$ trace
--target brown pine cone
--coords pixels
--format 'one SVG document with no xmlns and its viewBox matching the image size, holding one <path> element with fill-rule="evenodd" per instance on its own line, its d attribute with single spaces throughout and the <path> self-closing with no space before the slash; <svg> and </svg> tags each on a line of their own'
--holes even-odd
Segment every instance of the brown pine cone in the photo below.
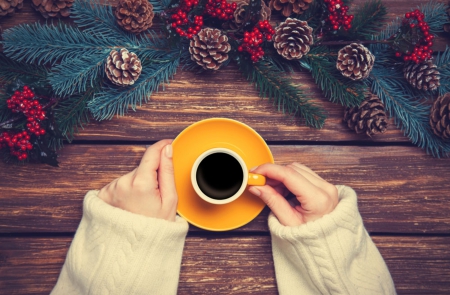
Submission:
<svg viewBox="0 0 450 295">
<path fill-rule="evenodd" d="M 46 18 L 55 17 L 66 17 L 70 15 L 70 8 L 72 7 L 74 0 L 32 0 L 32 5 L 36 11 L 40 12 L 42 16 Z"/>
<path fill-rule="evenodd" d="M 283 15 L 288 18 L 293 13 L 297 14 L 301 14 L 306 10 L 310 7 L 308 6 L 314 1 L 312 0 L 270 0 L 269 5 L 270 8 L 279 11 L 281 10 Z"/>
<path fill-rule="evenodd" d="M 12 15 L 15 12 L 23 7 L 23 0 L 0 0 L 0 17 L 8 15 Z"/>
<path fill-rule="evenodd" d="M 250 0 L 245 0 L 238 3 L 237 2 L 237 7 L 234 13 L 234 17 L 233 21 L 231 25 L 230 24 L 231 28 L 236 29 L 242 27 L 244 24 L 246 13 L 246 9 L 245 9 L 249 4 Z M 264 0 L 261 0 L 261 10 L 259 16 L 259 21 L 270 20 L 271 14 L 271 9 L 265 4 Z"/>
<path fill-rule="evenodd" d="M 310 47 L 313 43 L 312 28 L 308 26 L 307 22 L 298 20 L 296 19 L 288 18 L 276 28 L 273 40 L 274 47 L 280 55 L 289 60 L 296 59 L 300 59 L 310 51 Z"/>
<path fill-rule="evenodd" d="M 337 69 L 341 71 L 342 75 L 353 80 L 359 80 L 364 79 L 368 77 L 374 65 L 375 57 L 366 47 L 361 44 L 356 43 L 352 43 L 339 50 L 338 55 L 337 63 L 336 65 Z"/>
<path fill-rule="evenodd" d="M 228 60 L 228 55 L 227 53 L 231 50 L 231 46 L 228 42 L 228 37 L 222 33 L 219 29 L 209 28 L 204 28 L 196 35 L 194 35 L 190 42 L 189 51 L 191 55 L 191 59 L 201 66 L 205 69 L 218 70 L 225 61 Z"/>
<path fill-rule="evenodd" d="M 430 119 L 430 124 L 434 133 L 438 136 L 444 139 L 450 139 L 450 93 L 446 93 L 445 95 L 438 97 L 431 108 Z"/>
<path fill-rule="evenodd" d="M 380 99 L 376 95 L 371 95 L 362 102 L 359 106 L 350 108 L 348 107 L 346 108 L 343 121 L 347 124 L 350 129 L 355 131 L 358 134 L 362 133 L 366 133 L 369 137 L 378 133 L 384 133 L 386 130 L 388 125 L 386 121 L 386 115 L 384 106 Z"/>
<path fill-rule="evenodd" d="M 129 52 L 127 49 L 123 48 L 119 52 L 115 50 L 111 51 L 106 63 L 105 70 L 107 76 L 111 82 L 119 86 L 125 86 L 132 85 L 139 77 L 141 73 L 142 69 L 141 62 L 135 53 Z"/>
<path fill-rule="evenodd" d="M 440 85 L 440 74 L 438 70 L 437 71 L 437 66 L 430 61 L 427 61 L 417 64 L 414 62 L 410 62 L 405 65 L 403 70 L 405 78 L 412 86 L 418 89 L 429 90 L 436 90 Z"/>
<path fill-rule="evenodd" d="M 152 21 L 154 17 L 153 6 L 148 0 L 120 0 L 119 4 L 115 10 L 115 16 L 118 24 L 126 31 L 133 33 L 140 33 L 146 30 L 152 26 Z"/>
</svg>

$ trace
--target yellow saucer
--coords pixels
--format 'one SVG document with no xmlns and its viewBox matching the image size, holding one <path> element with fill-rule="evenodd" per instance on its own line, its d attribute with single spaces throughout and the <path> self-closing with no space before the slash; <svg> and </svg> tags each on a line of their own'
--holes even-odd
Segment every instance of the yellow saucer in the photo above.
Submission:
<svg viewBox="0 0 450 295">
<path fill-rule="evenodd" d="M 175 182 L 179 198 L 177 212 L 190 223 L 202 229 L 214 231 L 225 231 L 235 229 L 248 223 L 256 217 L 266 205 L 260 199 L 246 190 L 236 201 L 222 205 L 216 205 L 206 202 L 197 195 L 191 183 L 190 175 L 192 166 L 199 155 L 212 148 L 223 147 L 232 150 L 241 156 L 249 169 L 255 166 L 274 161 L 270 150 L 260 135 L 254 130 L 241 122 L 224 118 L 213 118 L 200 121 L 191 125 L 181 132 L 172 143 L 173 149 L 173 158 Z"/>
</svg>

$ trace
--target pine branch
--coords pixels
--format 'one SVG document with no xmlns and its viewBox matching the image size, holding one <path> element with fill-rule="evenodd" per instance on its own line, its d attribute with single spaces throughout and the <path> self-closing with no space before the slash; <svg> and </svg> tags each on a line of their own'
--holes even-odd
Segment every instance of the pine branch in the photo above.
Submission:
<svg viewBox="0 0 450 295">
<path fill-rule="evenodd" d="M 271 102 L 278 107 L 278 110 L 293 116 L 304 119 L 307 126 L 318 128 L 322 128 L 326 117 L 323 110 L 318 106 L 310 102 L 302 90 L 292 84 L 278 71 L 275 68 L 261 62 L 254 64 L 240 60 L 239 67 L 244 75 L 259 91 L 259 95 L 262 99 L 267 97 Z"/>
<path fill-rule="evenodd" d="M 450 149 L 450 143 L 442 140 L 433 134 L 429 122 L 429 116 L 430 108 L 429 104 L 422 104 L 420 99 L 423 98 L 424 93 L 414 92 L 408 83 L 404 78 L 401 70 L 389 68 L 375 64 L 370 76 L 370 81 L 371 91 L 381 99 L 390 115 L 395 118 L 395 123 L 400 127 L 413 143 L 426 150 L 427 153 L 431 154 L 435 157 L 448 156 Z"/>
<path fill-rule="evenodd" d="M 128 33 L 121 29 L 118 25 L 114 15 L 112 6 L 103 4 L 98 0 L 84 1 L 86 0 L 75 0 L 71 9 L 71 13 L 70 17 L 73 18 L 78 27 L 84 29 L 84 32 L 94 35 L 106 36 L 112 40 L 127 40 L 132 43 L 136 41 L 136 36 Z"/>
<path fill-rule="evenodd" d="M 299 62 L 301 66 L 311 72 L 313 78 L 324 94 L 329 100 L 336 103 L 337 102 L 345 106 L 355 106 L 360 104 L 364 99 L 364 89 L 365 87 L 363 83 L 351 80 L 344 77 L 336 68 L 336 57 L 330 54 L 329 48 L 321 47 L 315 47 Z"/>
<path fill-rule="evenodd" d="M 430 32 L 434 34 L 444 32 L 443 27 L 445 23 L 448 23 L 448 17 L 446 12 L 447 4 L 445 3 L 440 3 L 434 0 L 429 1 L 429 2 L 418 7 L 425 15 L 425 22 L 427 22 L 430 27 Z"/>
<path fill-rule="evenodd" d="M 386 19 L 387 11 L 386 7 L 381 0 L 372 0 L 367 2 L 354 13 L 354 19 L 352 22 L 352 27 L 349 33 L 352 39 L 353 38 L 364 40 L 371 39 L 372 35 L 376 34 L 379 30 L 381 22 L 382 24 Z"/>
<path fill-rule="evenodd" d="M 66 99 L 59 102 L 53 110 L 56 123 L 60 132 L 63 138 L 57 138 L 50 141 L 51 146 L 55 149 L 63 147 L 63 139 L 64 138 L 69 142 L 73 141 L 74 136 L 78 131 L 80 127 L 83 128 L 89 121 L 89 111 L 87 106 L 88 102 L 92 100 L 95 94 L 100 91 L 102 82 L 98 76 L 93 82 L 91 87 L 82 93 L 70 96 Z"/>
<path fill-rule="evenodd" d="M 143 66 L 143 70 L 135 85 L 128 87 L 119 87 L 110 85 L 95 95 L 93 100 L 88 103 L 88 106 L 96 120 L 101 120 L 110 119 L 115 115 L 124 115 L 130 105 L 135 112 L 137 105 L 142 105 L 142 101 L 143 99 L 146 103 L 153 92 L 158 90 L 159 85 L 162 83 L 168 83 L 170 78 L 174 75 L 180 60 L 179 53 L 178 51 L 174 51 L 166 58 L 168 58 L 165 62 L 145 64 Z"/>
<path fill-rule="evenodd" d="M 439 94 L 439 95 L 443 95 L 446 93 L 450 92 L 450 49 L 448 46 L 445 51 L 441 53 L 440 52 L 436 58 L 436 59 L 435 63 L 440 73 L 440 87 L 438 88 Z"/>
<path fill-rule="evenodd" d="M 86 91 L 88 87 L 93 87 L 94 81 L 99 77 L 104 77 L 104 62 L 108 54 L 97 54 L 67 61 L 54 67 L 53 70 L 49 76 L 49 80 L 55 93 L 59 96 L 69 96 L 78 93 L 82 93 Z"/>
<path fill-rule="evenodd" d="M 18 79 L 18 78 L 29 77 L 38 82 L 46 82 L 49 71 L 44 67 L 37 66 L 33 65 L 29 65 L 24 63 L 15 61 L 7 57 L 4 53 L 0 53 L 0 81 L 12 81 Z"/>
<path fill-rule="evenodd" d="M 60 23 L 59 25 L 43 25 L 36 23 L 31 25 L 23 24 L 4 31 L 3 37 L 4 53 L 9 57 L 20 62 L 41 64 L 62 62 L 101 53 L 108 53 L 116 44 L 103 35 L 93 35 L 81 31 L 77 28 Z"/>
</svg>

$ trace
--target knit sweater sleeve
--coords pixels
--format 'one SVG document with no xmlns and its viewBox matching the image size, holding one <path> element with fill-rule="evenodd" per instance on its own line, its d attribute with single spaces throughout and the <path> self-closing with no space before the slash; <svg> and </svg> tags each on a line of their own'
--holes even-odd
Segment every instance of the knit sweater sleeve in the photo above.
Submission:
<svg viewBox="0 0 450 295">
<path fill-rule="evenodd" d="M 296 227 L 283 226 L 272 213 L 269 217 L 269 226 L 272 238 L 272 248 L 279 295 L 302 294 L 343 294 L 347 295 L 360 294 L 396 294 L 393 282 L 387 267 L 381 255 L 365 229 L 357 207 L 357 196 L 353 189 L 345 186 L 337 186 L 339 194 L 339 202 L 334 211 L 315 221 Z"/>
<path fill-rule="evenodd" d="M 71 245 L 56 285 L 50 295 L 66 295 L 77 294 L 96 295 L 119 294 L 176 294 L 177 290 L 183 249 L 188 227 L 187 222 L 178 216 L 175 222 L 138 215 L 110 206 L 98 197 L 98 191 L 91 191 L 84 197 L 82 218 Z"/>
</svg>

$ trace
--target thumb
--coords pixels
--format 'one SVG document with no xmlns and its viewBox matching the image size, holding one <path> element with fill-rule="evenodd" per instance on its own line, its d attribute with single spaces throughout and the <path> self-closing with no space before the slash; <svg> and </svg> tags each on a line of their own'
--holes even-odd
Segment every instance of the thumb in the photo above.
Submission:
<svg viewBox="0 0 450 295">
<path fill-rule="evenodd" d="M 262 186 L 251 186 L 248 190 L 253 194 L 259 197 L 263 201 L 264 201 L 271 210 L 282 224 L 286 226 L 293 226 L 297 225 L 302 224 L 301 217 L 297 211 L 291 206 L 287 200 L 272 187 L 268 185 Z"/>
<path fill-rule="evenodd" d="M 175 186 L 174 173 L 173 163 L 172 158 L 173 149 L 171 144 L 164 147 L 161 151 L 161 158 L 159 167 L 158 172 L 158 180 L 161 196 L 163 207 L 164 208 L 171 211 L 176 212 L 176 207 L 178 198 Z"/>
</svg>

